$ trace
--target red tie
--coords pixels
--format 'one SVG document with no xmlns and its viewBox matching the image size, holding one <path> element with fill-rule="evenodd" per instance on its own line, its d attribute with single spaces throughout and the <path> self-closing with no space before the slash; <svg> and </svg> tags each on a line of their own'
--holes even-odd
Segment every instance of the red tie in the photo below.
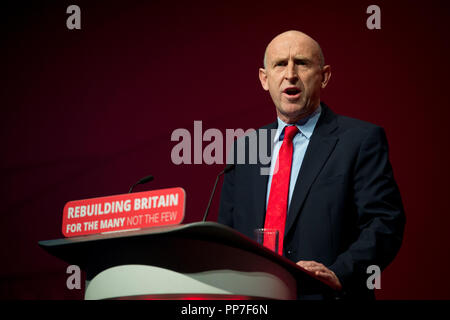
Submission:
<svg viewBox="0 0 450 320">
<path fill-rule="evenodd" d="M 279 152 L 275 169 L 278 168 L 278 171 L 273 175 L 272 179 L 270 192 L 266 215 L 264 228 L 277 229 L 279 232 L 279 240 L 278 253 L 282 256 L 283 248 L 283 243 L 288 203 L 288 198 L 290 177 L 293 151 L 293 138 L 298 132 L 298 128 L 295 126 L 286 126 L 283 142 Z M 265 237 L 264 244 L 268 247 L 274 247 L 273 238 Z"/>
</svg>

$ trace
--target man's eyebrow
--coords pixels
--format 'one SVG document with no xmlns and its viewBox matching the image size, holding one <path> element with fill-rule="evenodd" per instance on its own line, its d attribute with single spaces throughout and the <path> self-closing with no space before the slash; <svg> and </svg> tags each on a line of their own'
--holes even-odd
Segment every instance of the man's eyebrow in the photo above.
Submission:
<svg viewBox="0 0 450 320">
<path fill-rule="evenodd" d="M 313 60 L 309 58 L 304 56 L 297 56 L 293 58 L 295 59 L 293 60 L 298 61 L 310 62 Z"/>
<path fill-rule="evenodd" d="M 309 58 L 304 56 L 295 56 L 294 59 L 294 61 L 300 61 L 308 63 L 311 63 L 312 61 L 313 60 Z M 272 65 L 275 65 L 281 62 L 284 62 L 288 60 L 288 58 L 286 57 L 276 57 L 272 59 Z"/>
<path fill-rule="evenodd" d="M 276 64 L 280 62 L 286 61 L 288 59 L 285 57 L 275 57 L 272 61 L 273 64 Z"/>
</svg>

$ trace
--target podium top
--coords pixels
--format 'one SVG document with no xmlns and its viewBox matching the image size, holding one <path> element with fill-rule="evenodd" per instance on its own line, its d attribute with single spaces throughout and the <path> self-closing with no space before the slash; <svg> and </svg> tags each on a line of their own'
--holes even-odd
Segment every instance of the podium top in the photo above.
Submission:
<svg viewBox="0 0 450 320">
<path fill-rule="evenodd" d="M 39 245 L 50 254 L 63 260 L 70 264 L 78 265 L 87 272 L 87 279 L 91 278 L 108 267 L 125 264 L 145 264 L 184 268 L 183 272 L 194 272 L 192 267 L 195 263 L 198 272 L 198 261 L 203 257 L 202 263 L 210 264 L 205 260 L 211 260 L 209 252 L 205 254 L 206 249 L 199 248 L 212 244 L 220 245 L 250 252 L 273 262 L 284 268 L 297 280 L 297 285 L 304 291 L 313 293 L 322 292 L 327 292 L 331 289 L 325 284 L 310 275 L 295 263 L 257 243 L 248 237 L 229 227 L 215 222 L 197 222 L 188 224 L 119 232 L 83 236 L 53 240 L 39 241 Z M 196 251 L 194 259 L 189 251 L 193 248 L 197 251 L 203 250 L 202 257 Z M 184 266 L 179 266 L 181 261 Z"/>
</svg>

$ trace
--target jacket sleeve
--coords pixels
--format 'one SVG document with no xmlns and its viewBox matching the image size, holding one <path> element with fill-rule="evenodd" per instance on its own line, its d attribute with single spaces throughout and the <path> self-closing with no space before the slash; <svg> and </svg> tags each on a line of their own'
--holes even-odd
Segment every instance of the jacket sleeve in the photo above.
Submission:
<svg viewBox="0 0 450 320">
<path fill-rule="evenodd" d="M 405 215 L 399 190 L 394 178 L 392 168 L 389 160 L 387 139 L 384 130 L 380 127 L 373 127 L 362 141 L 355 165 L 353 176 L 353 186 L 354 202 L 356 206 L 358 235 L 357 239 L 350 245 L 346 251 L 339 255 L 334 263 L 329 267 L 339 278 L 343 287 L 343 292 L 352 287 L 364 288 L 368 277 L 367 268 L 371 265 L 378 265 L 382 271 L 394 258 L 401 247 L 405 222 Z"/>
</svg>

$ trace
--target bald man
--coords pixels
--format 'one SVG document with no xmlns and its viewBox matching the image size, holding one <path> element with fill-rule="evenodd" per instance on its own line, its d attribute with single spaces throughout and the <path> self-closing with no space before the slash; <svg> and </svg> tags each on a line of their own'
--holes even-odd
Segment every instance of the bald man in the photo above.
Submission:
<svg viewBox="0 0 450 320">
<path fill-rule="evenodd" d="M 262 174 L 263 163 L 237 163 L 234 169 L 225 175 L 221 197 L 218 222 L 225 224 L 252 238 L 255 228 L 271 227 L 280 231 L 280 242 L 279 253 L 296 263 L 313 276 L 328 284 L 333 292 L 319 292 L 313 296 L 299 295 L 300 299 L 354 298 L 359 299 L 374 299 L 374 292 L 367 287 L 367 268 L 373 264 L 383 269 L 394 259 L 401 245 L 405 221 L 405 216 L 400 194 L 389 161 L 387 140 L 383 129 L 375 125 L 335 114 L 320 99 L 320 93 L 327 85 L 331 76 L 331 67 L 325 64 L 323 53 L 318 43 L 308 35 L 298 31 L 287 31 L 275 37 L 267 46 L 264 57 L 264 68 L 259 68 L 259 78 L 263 89 L 269 92 L 275 106 L 277 121 L 259 129 L 258 133 L 267 130 L 275 133 L 267 142 L 272 150 L 269 175 Z M 251 152 L 250 140 L 246 140 L 246 152 Z M 257 134 L 258 139 L 264 135 Z"/>
</svg>

